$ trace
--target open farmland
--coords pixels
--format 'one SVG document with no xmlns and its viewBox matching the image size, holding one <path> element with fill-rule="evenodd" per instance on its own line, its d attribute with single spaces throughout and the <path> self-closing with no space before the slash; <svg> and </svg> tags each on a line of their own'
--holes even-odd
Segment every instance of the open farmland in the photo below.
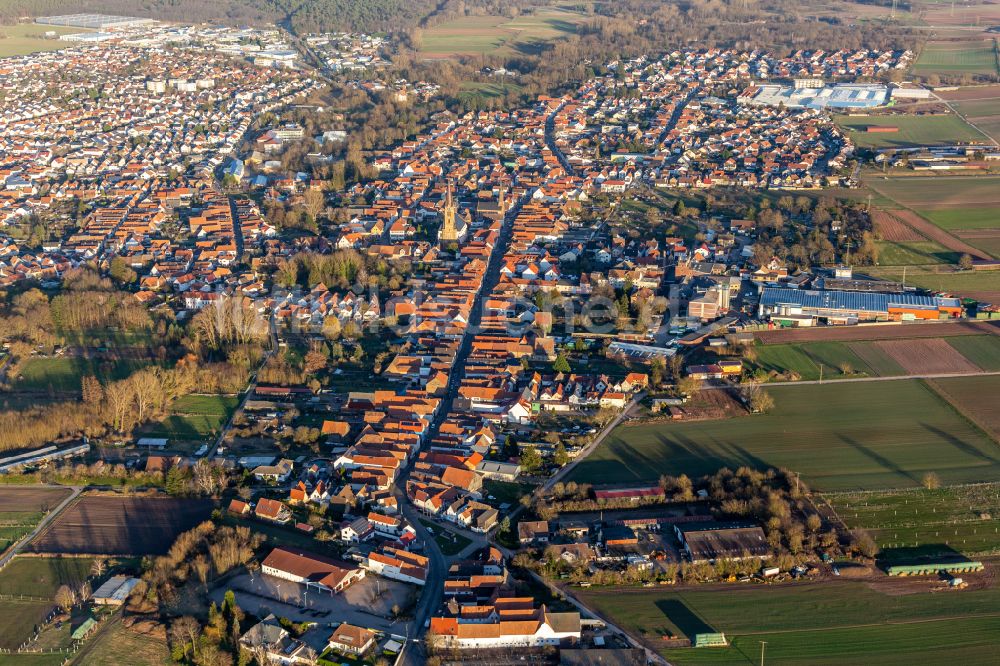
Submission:
<svg viewBox="0 0 1000 666">
<path fill-rule="evenodd" d="M 52 610 L 54 604 L 50 601 L 5 600 L 0 602 L 0 616 L 3 620 L 0 624 L 0 648 L 7 649 L 16 649 L 27 639 L 31 636 L 36 626 L 42 624 Z"/>
<path fill-rule="evenodd" d="M 17 556 L 0 573 L 0 595 L 23 595 L 48 598 L 54 595 L 57 589 L 63 584 L 75 586 L 89 578 L 93 558 L 81 557 L 47 557 Z"/>
<path fill-rule="evenodd" d="M 972 176 L 968 177 L 956 176 L 911 176 L 885 179 L 871 179 L 868 185 L 873 189 L 903 206 L 922 212 L 926 209 L 971 208 L 991 208 L 996 204 L 1000 204 L 1000 176 Z"/>
<path fill-rule="evenodd" d="M 1000 381 L 1000 376 L 994 375 L 938 379 L 930 381 L 930 385 L 967 417 L 976 423 L 984 430 L 1000 440 Z"/>
<path fill-rule="evenodd" d="M 943 292 L 974 299 L 988 303 L 1000 303 L 1000 271 L 958 271 L 949 266 L 911 266 L 906 271 L 905 277 L 907 286 L 916 286 L 935 292 Z M 904 267 L 882 267 L 868 271 L 879 277 L 896 281 L 903 280 Z"/>
<path fill-rule="evenodd" d="M 52 31 L 60 35 L 87 32 L 85 29 L 57 26 L 39 25 L 27 23 L 0 26 L 0 57 L 6 57 L 67 48 L 73 46 L 73 42 L 64 42 L 54 38 L 46 38 L 44 33 Z"/>
<path fill-rule="evenodd" d="M 949 101 L 957 112 L 996 141 L 1000 141 L 1000 86 L 980 86 L 964 87 L 954 91 L 941 91 L 939 96 Z"/>
<path fill-rule="evenodd" d="M 69 506 L 30 544 L 29 549 L 41 553 L 74 553 L 124 555 L 162 554 L 168 549 L 178 535 L 208 518 L 214 504 L 212 500 L 91 495 L 85 495 Z"/>
<path fill-rule="evenodd" d="M 704 590 L 671 591 L 662 589 L 592 589 L 578 592 L 579 596 L 605 616 L 635 633 L 674 664 L 759 664 L 761 641 L 766 641 L 767 662 L 785 665 L 848 665 L 889 664 L 901 666 L 917 663 L 987 663 L 993 654 L 996 632 L 1000 631 L 1000 593 L 995 584 L 985 589 L 948 593 L 883 594 L 864 582 L 839 580 L 774 586 L 726 585 Z M 661 636 L 668 634 L 688 636 L 703 632 L 724 632 L 731 644 L 724 648 L 665 649 Z"/>
<path fill-rule="evenodd" d="M 894 551 L 924 555 L 951 554 L 956 550 L 970 557 L 1000 554 L 1000 483 L 948 487 L 930 490 L 925 488 L 904 490 L 830 494 L 825 497 L 850 529 L 864 529 L 872 535 L 888 557 L 892 557 Z"/>
<path fill-rule="evenodd" d="M 913 73 L 925 76 L 932 74 L 946 75 L 963 74 L 974 74 L 993 75 L 997 74 L 995 48 L 992 40 L 975 40 L 933 41 L 925 46 L 913 68 Z"/>
<path fill-rule="evenodd" d="M 465 16 L 428 28 L 424 33 L 420 46 L 421 53 L 426 57 L 439 58 L 462 55 L 535 53 L 545 43 L 575 32 L 578 24 L 587 18 L 584 14 L 559 7 L 542 7 L 512 19 L 501 16 Z"/>
<path fill-rule="evenodd" d="M 859 147 L 872 149 L 927 145 L 951 144 L 959 142 L 986 142 L 987 138 L 958 115 L 954 114 L 928 115 L 918 116 L 893 115 L 889 116 L 834 116 L 835 123 L 846 131 L 852 141 Z M 870 126 L 896 127 L 899 131 L 890 133 L 867 133 L 866 128 Z"/>
<path fill-rule="evenodd" d="M 164 636 L 142 634 L 124 626 L 119 617 L 111 620 L 106 631 L 99 634 L 83 646 L 74 663 L 81 664 L 129 664 L 129 666 L 168 666 L 176 663 L 171 658 Z"/>
<path fill-rule="evenodd" d="M 784 329 L 756 332 L 754 338 L 765 344 L 823 341 L 849 341 L 882 340 L 905 338 L 945 337 L 956 336 L 990 334 L 1000 335 L 1000 325 L 983 322 L 953 322 L 943 323 L 898 324 L 867 326 L 815 327 Z"/>
<path fill-rule="evenodd" d="M 902 242 L 877 241 L 879 263 L 883 265 L 899 266 L 903 265 L 956 264 L 960 257 L 960 253 L 950 250 L 935 242 L 931 241 Z"/>
<path fill-rule="evenodd" d="M 71 491 L 65 488 L 31 487 L 0 487 L 0 553 L 30 532 L 46 514 L 67 497 Z"/>
<path fill-rule="evenodd" d="M 881 341 L 873 343 L 877 348 L 895 361 L 910 375 L 961 373 L 977 373 L 981 369 L 960 354 L 957 350 L 942 339 L 926 338 L 928 339 Z"/>
<path fill-rule="evenodd" d="M 877 235 L 884 241 L 899 242 L 917 242 L 926 240 L 922 235 L 918 233 L 909 225 L 904 222 L 894 211 L 876 210 L 871 214 L 873 226 Z"/>
<path fill-rule="evenodd" d="M 81 385 L 81 379 L 84 375 L 93 374 L 104 382 L 119 380 L 129 376 L 132 372 L 146 366 L 147 362 L 135 359 L 122 359 L 102 361 L 77 357 L 62 356 L 49 358 L 33 357 L 27 360 L 20 369 L 19 376 L 13 384 L 15 390 L 50 390 L 66 393 L 79 393 Z"/>
<path fill-rule="evenodd" d="M 782 467 L 799 472 L 814 488 L 829 490 L 916 487 L 924 473 L 934 470 L 946 484 L 992 481 L 1000 472 L 1000 448 L 984 432 L 954 410 L 920 380 L 890 380 L 801 385 L 790 384 L 767 387 L 777 406 L 768 414 L 709 421 L 623 425 L 571 472 L 570 480 L 589 483 L 656 481 L 661 474 L 698 476 L 713 473 L 723 466 Z"/>
<path fill-rule="evenodd" d="M 822 366 L 822 376 L 829 379 L 880 374 L 849 346 L 840 342 L 813 342 L 802 344 L 781 344 L 758 346 L 756 350 L 757 358 L 755 365 L 769 372 L 793 371 L 801 380 L 816 380 L 820 378 Z"/>
<path fill-rule="evenodd" d="M 1000 371 L 1000 336 L 971 336 L 967 337 L 950 338 L 947 342 L 964 356 L 984 370 L 989 371 Z"/>
</svg>

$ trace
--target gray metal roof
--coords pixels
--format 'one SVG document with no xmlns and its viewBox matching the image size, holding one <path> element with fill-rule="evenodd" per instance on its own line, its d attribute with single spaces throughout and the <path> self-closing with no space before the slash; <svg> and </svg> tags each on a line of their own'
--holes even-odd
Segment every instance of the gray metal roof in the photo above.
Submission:
<svg viewBox="0 0 1000 666">
<path fill-rule="evenodd" d="M 763 306 L 789 305 L 814 309 L 832 309 L 863 312 L 885 312 L 891 307 L 901 307 L 935 309 L 941 306 L 960 307 L 960 299 L 918 295 L 909 293 L 897 294 L 838 291 L 821 291 L 766 287 L 763 291 L 760 303 Z"/>
</svg>

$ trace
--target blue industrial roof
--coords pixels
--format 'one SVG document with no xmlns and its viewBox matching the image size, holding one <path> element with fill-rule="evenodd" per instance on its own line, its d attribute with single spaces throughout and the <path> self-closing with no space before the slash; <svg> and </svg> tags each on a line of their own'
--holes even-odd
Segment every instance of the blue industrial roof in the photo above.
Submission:
<svg viewBox="0 0 1000 666">
<path fill-rule="evenodd" d="M 768 287 L 763 290 L 760 303 L 764 306 L 789 305 L 815 309 L 832 309 L 862 312 L 884 312 L 893 307 L 936 309 L 941 306 L 960 307 L 960 300 L 955 298 L 945 298 L 904 293 L 898 294 L 840 291 L 823 291 Z"/>
</svg>

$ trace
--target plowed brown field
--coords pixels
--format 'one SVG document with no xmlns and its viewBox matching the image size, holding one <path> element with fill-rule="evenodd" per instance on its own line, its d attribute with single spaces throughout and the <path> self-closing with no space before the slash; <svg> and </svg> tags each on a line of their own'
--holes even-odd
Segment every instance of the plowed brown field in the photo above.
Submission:
<svg viewBox="0 0 1000 666">
<path fill-rule="evenodd" d="M 773 344 L 818 341 L 846 341 L 932 338 L 963 335 L 1000 334 L 1000 325 L 987 322 L 958 322 L 954 323 L 918 324 L 800 328 L 755 332 L 755 338 L 766 344 Z"/>
<path fill-rule="evenodd" d="M 979 373 L 981 369 L 963 356 L 943 339 L 928 338 L 916 340 L 902 340 L 878 341 L 873 344 L 884 353 L 895 361 L 910 375 L 944 374 L 949 373 Z"/>
<path fill-rule="evenodd" d="M 873 225 L 876 232 L 880 238 L 886 241 L 897 242 L 909 242 L 925 240 L 924 237 L 896 216 L 894 212 L 880 210 L 873 212 L 872 219 Z"/>
<path fill-rule="evenodd" d="M 30 551 L 42 553 L 64 553 L 122 555 L 164 554 L 179 534 L 192 528 L 209 517 L 214 504 L 211 500 L 150 497 L 137 497 L 84 495 L 60 514 L 29 546 Z"/>
</svg>

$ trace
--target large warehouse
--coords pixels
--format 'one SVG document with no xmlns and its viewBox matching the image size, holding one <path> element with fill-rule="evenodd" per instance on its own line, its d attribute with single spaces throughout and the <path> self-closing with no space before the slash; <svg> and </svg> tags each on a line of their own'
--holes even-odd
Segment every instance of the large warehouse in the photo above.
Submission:
<svg viewBox="0 0 1000 666">
<path fill-rule="evenodd" d="M 808 326 L 820 321 L 831 324 L 850 324 L 862 321 L 894 321 L 924 319 L 942 319 L 958 317 L 963 313 L 960 299 L 902 293 L 876 293 L 828 290 L 823 291 L 768 287 L 763 289 L 759 307 L 759 316 L 784 325 Z"/>
</svg>

